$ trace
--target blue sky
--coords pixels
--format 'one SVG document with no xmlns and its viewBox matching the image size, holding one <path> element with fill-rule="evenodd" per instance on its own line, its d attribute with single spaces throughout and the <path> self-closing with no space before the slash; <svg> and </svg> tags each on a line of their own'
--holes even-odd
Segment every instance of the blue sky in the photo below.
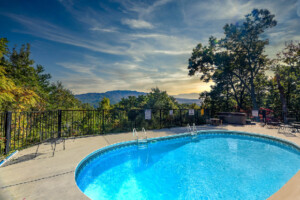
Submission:
<svg viewBox="0 0 300 200">
<path fill-rule="evenodd" d="M 188 60 L 194 47 L 200 42 L 206 44 L 209 36 L 213 35 L 219 38 L 223 36 L 223 26 L 227 23 L 238 23 L 254 8 L 268 8 L 278 21 L 278 25 L 270 30 L 264 35 L 271 40 L 266 52 L 271 58 L 284 47 L 285 41 L 294 40 L 300 40 L 300 0 L 270 0 L 266 1 L 258 0 L 253 1 L 233 0 L 145 0 L 103 0 L 99 1 L 75 0 L 0 0 L 0 37 L 6 37 L 10 42 L 10 47 L 27 43 L 31 43 L 32 58 L 39 64 L 43 65 L 48 73 L 51 73 L 53 82 L 59 80 L 68 88 L 76 94 L 91 92 L 104 92 L 109 90 L 128 89 L 149 92 L 152 87 L 158 87 L 167 90 L 169 94 L 196 93 L 209 89 L 209 85 L 200 82 L 199 77 L 189 77 L 187 67 Z"/>
</svg>

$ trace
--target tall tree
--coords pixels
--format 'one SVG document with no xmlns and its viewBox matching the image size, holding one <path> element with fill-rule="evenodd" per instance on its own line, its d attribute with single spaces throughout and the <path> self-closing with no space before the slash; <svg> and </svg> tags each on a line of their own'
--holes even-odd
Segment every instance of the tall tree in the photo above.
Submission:
<svg viewBox="0 0 300 200">
<path fill-rule="evenodd" d="M 245 72 L 249 78 L 245 81 L 242 77 L 235 73 L 233 74 L 244 84 L 246 88 L 250 93 L 253 106 L 253 109 L 257 110 L 258 108 L 256 96 L 255 85 L 255 80 L 258 74 L 264 72 L 266 68 L 268 62 L 267 57 L 264 53 L 265 46 L 269 43 L 268 39 L 261 39 L 259 36 L 264 33 L 266 29 L 276 26 L 277 23 L 274 19 L 275 16 L 270 14 L 269 10 L 263 9 L 254 9 L 250 14 L 246 15 L 245 22 L 241 25 L 226 24 L 224 28 L 225 33 L 225 37 L 223 41 L 223 45 L 230 53 L 232 55 L 242 61 L 236 64 L 243 64 L 236 66 Z"/>
<path fill-rule="evenodd" d="M 285 48 L 281 52 L 277 54 L 277 59 L 274 60 L 275 63 L 272 69 L 274 71 L 277 84 L 280 96 L 282 106 L 283 116 L 284 122 L 287 123 L 288 112 L 289 108 L 295 110 L 299 109 L 299 106 L 296 105 L 300 103 L 300 90 L 299 86 L 300 82 L 300 43 L 290 42 L 292 43 L 287 44 Z"/>
<path fill-rule="evenodd" d="M 219 40 L 213 37 L 209 38 L 209 46 L 204 46 L 200 44 L 194 49 L 191 57 L 189 60 L 189 75 L 193 75 L 198 72 L 202 74 L 200 79 L 208 82 L 214 75 L 217 70 L 227 74 L 229 80 L 234 78 L 238 79 L 250 95 L 253 109 L 258 110 L 256 87 L 255 82 L 259 74 L 263 74 L 266 69 L 268 60 L 266 55 L 264 55 L 264 49 L 269 40 L 260 38 L 261 34 L 267 29 L 276 25 L 277 23 L 274 19 L 274 15 L 271 15 L 269 11 L 264 9 L 254 9 L 251 13 L 245 16 L 245 20 L 241 25 L 237 24 L 226 24 L 224 27 L 224 31 L 225 37 Z"/>
<path fill-rule="evenodd" d="M 51 75 L 46 73 L 42 65 L 33 66 L 35 61 L 30 58 L 30 44 L 22 45 L 20 49 L 13 48 L 12 52 L 10 52 L 7 46 L 8 41 L 4 38 L 0 38 L 0 109 L 5 110 L 34 110 L 57 109 L 62 109 L 77 108 L 83 105 L 76 99 L 70 90 L 64 88 L 60 82 L 51 84 L 50 81 Z"/>
<path fill-rule="evenodd" d="M 21 111 L 35 107 L 40 100 L 41 100 L 35 91 L 25 86 L 16 84 L 16 80 L 11 74 L 7 72 L 7 69 L 11 69 L 12 65 L 5 57 L 9 57 L 9 51 L 7 47 L 8 40 L 4 38 L 0 38 L 0 110 L 16 110 Z"/>
</svg>

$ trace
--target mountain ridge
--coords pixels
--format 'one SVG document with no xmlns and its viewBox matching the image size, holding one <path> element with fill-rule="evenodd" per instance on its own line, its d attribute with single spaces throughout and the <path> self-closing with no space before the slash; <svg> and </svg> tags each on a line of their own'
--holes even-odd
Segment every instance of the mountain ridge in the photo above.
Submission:
<svg viewBox="0 0 300 200">
<path fill-rule="evenodd" d="M 144 95 L 148 94 L 144 92 L 140 92 L 133 90 L 111 90 L 113 91 L 109 91 L 102 93 L 90 93 L 76 94 L 75 96 L 76 98 L 84 103 L 88 103 L 95 107 L 99 106 L 98 105 L 98 102 L 102 100 L 105 97 L 110 99 L 110 103 L 113 104 L 115 104 L 119 102 L 122 98 L 126 98 L 129 96 L 134 96 L 138 97 L 140 95 Z M 178 103 L 183 103 L 190 104 L 195 103 L 198 105 L 200 105 L 200 101 L 199 99 L 179 98 L 175 97 Z M 181 96 L 179 95 L 169 95 L 172 96 Z M 183 95 L 187 95 L 189 94 L 185 94 Z"/>
</svg>

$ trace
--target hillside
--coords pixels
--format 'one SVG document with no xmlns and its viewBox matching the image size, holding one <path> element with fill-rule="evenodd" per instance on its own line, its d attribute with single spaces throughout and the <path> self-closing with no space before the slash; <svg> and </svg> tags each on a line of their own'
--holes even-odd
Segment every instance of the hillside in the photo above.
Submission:
<svg viewBox="0 0 300 200">
<path fill-rule="evenodd" d="M 88 103 L 95 107 L 99 106 L 98 105 L 98 102 L 102 100 L 105 97 L 109 98 L 111 104 L 115 104 L 119 102 L 122 98 L 126 98 L 129 96 L 134 96 L 138 97 L 140 95 L 146 95 L 147 93 L 135 91 L 125 90 L 117 90 L 113 91 L 109 91 L 104 93 L 90 93 L 75 95 L 75 97 L 84 103 Z M 175 97 L 178 102 L 179 103 L 183 104 L 181 103 L 190 104 L 195 103 L 199 105 L 200 105 L 200 100 L 198 99 L 193 99 L 177 98 Z"/>
<path fill-rule="evenodd" d="M 102 100 L 105 97 L 109 98 L 111 104 L 115 104 L 119 102 L 122 98 L 125 98 L 129 96 L 135 96 L 144 95 L 147 93 L 134 91 L 126 90 L 116 90 L 114 91 L 110 91 L 103 93 L 90 93 L 75 95 L 75 97 L 84 103 L 88 103 L 94 106 L 98 106 L 98 102 Z"/>
<path fill-rule="evenodd" d="M 172 95 L 172 96 L 177 99 L 177 98 L 186 99 L 194 99 L 194 100 L 199 98 L 199 93 L 184 93 L 186 94 L 182 94 Z"/>
<path fill-rule="evenodd" d="M 183 104 L 190 104 L 195 103 L 200 106 L 201 104 L 199 99 L 192 99 L 178 98 L 175 97 L 175 99 L 176 99 L 178 103 Z"/>
</svg>

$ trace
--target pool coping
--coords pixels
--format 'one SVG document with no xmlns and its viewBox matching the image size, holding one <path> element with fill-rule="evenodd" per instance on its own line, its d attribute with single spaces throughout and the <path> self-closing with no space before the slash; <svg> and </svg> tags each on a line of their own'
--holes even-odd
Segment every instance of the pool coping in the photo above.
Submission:
<svg viewBox="0 0 300 200">
<path fill-rule="evenodd" d="M 257 138 L 261 138 L 265 140 L 271 141 L 278 145 L 278 144 L 292 149 L 300 152 L 300 146 L 288 140 L 268 135 L 264 134 L 254 133 L 242 131 L 222 130 L 216 130 L 212 129 L 214 130 L 200 130 L 195 133 L 197 134 L 193 134 L 190 132 L 186 132 L 173 135 L 159 137 L 149 138 L 148 137 L 147 142 L 153 142 L 167 140 L 184 137 L 190 137 L 200 135 L 216 135 L 221 134 L 228 135 L 226 134 L 233 135 L 244 136 L 248 137 Z M 124 147 L 136 145 L 138 145 L 138 140 L 132 140 L 130 141 L 120 142 L 110 145 L 101 148 L 89 154 L 82 159 L 77 165 L 74 171 L 74 181 L 80 192 L 86 196 L 84 193 L 79 187 L 77 183 L 77 178 L 82 169 L 96 158 L 102 154 Z M 272 194 L 270 197 L 277 193 L 280 189 L 279 190 Z M 90 158 L 93 157 L 92 159 Z"/>
</svg>

